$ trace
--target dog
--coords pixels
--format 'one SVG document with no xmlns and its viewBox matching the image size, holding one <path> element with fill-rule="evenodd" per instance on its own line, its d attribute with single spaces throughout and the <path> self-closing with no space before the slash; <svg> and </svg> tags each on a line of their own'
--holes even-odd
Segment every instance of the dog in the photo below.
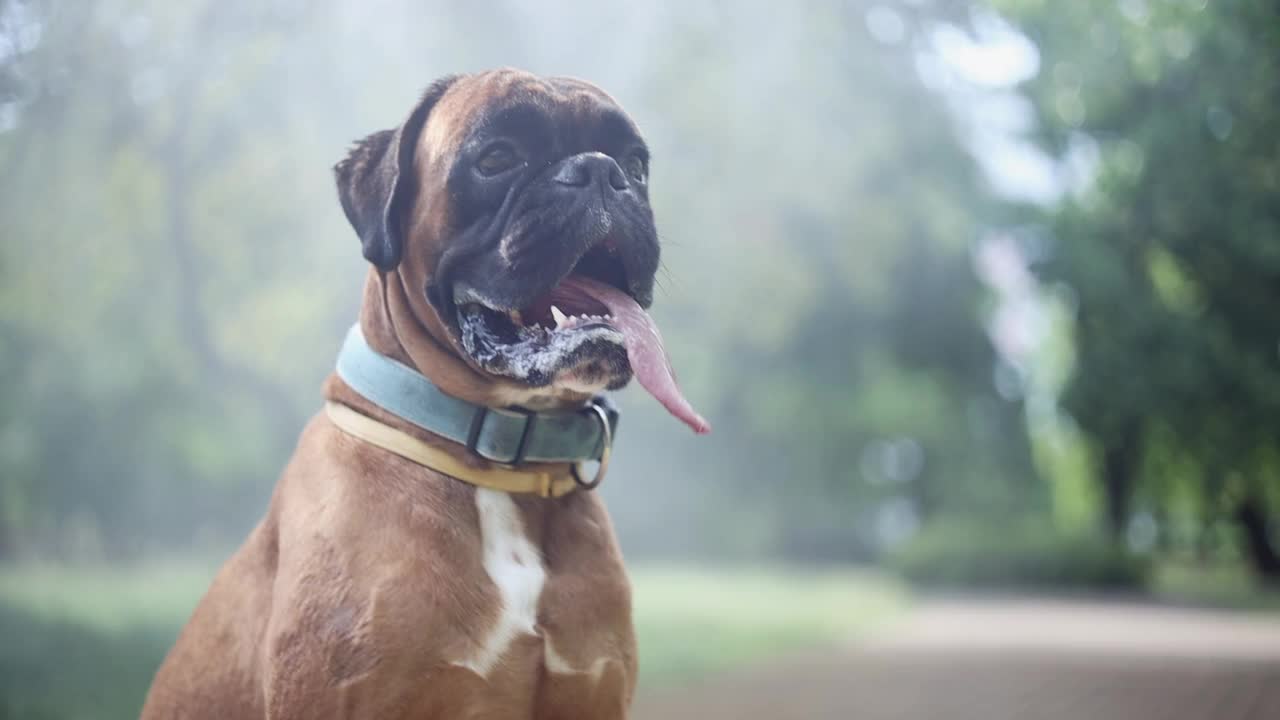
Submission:
<svg viewBox="0 0 1280 720">
<path fill-rule="evenodd" d="M 629 583 L 609 517 L 593 487 L 606 472 L 617 414 L 599 394 L 636 380 L 697 433 L 710 428 L 681 395 L 649 315 L 660 251 L 648 194 L 649 151 L 634 122 L 607 93 L 584 81 L 505 69 L 441 79 L 430 86 L 400 127 L 361 139 L 335 168 L 339 199 L 370 263 L 359 318 L 323 387 L 326 407 L 307 424 L 260 523 L 216 576 L 154 678 L 142 718 L 378 718 L 624 719 L 636 688 L 637 656 Z"/>
</svg>

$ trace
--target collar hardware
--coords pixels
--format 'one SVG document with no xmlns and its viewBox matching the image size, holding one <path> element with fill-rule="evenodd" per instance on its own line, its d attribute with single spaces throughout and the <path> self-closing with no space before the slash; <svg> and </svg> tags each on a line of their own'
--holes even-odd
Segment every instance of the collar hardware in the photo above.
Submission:
<svg viewBox="0 0 1280 720">
<path fill-rule="evenodd" d="M 599 486 L 607 473 L 612 449 L 612 439 L 611 422 L 606 408 L 602 407 L 599 403 L 593 402 L 590 408 L 596 415 L 600 424 L 604 442 L 602 451 L 599 458 L 599 465 L 593 478 L 589 481 L 583 481 L 581 470 L 582 462 L 575 463 L 571 468 L 571 472 L 574 479 L 579 486 L 587 490 L 592 490 Z"/>
<path fill-rule="evenodd" d="M 478 447 L 485 424 L 493 409 L 485 406 L 477 406 L 468 431 L 466 446 L 471 453 L 494 462 L 511 465 L 518 465 L 525 461 L 530 439 L 538 419 L 538 413 L 517 407 L 504 408 L 505 412 L 521 417 L 524 423 L 518 434 L 518 439 L 513 454 L 506 458 L 494 457 L 495 451 L 491 450 L 484 452 Z"/>
</svg>

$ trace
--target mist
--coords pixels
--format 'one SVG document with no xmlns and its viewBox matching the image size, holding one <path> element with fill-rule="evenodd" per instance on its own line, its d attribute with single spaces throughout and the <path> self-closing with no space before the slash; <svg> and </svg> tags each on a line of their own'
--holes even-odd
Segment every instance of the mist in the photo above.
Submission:
<svg viewBox="0 0 1280 720">
<path fill-rule="evenodd" d="M 813 661 L 825 669 L 890 668 L 861 635 L 901 620 L 908 648 L 932 631 L 983 626 L 1076 627 L 1089 652 L 1147 657 L 1260 659 L 1224 615 L 1159 613 L 1156 605 L 1280 608 L 1277 337 L 1277 64 L 1280 22 L 1264 3 L 858 0 L 836 3 L 265 1 L 212 2 L 0 0 L 0 633 L 18 638 L 0 653 L 0 717 L 128 717 L 214 571 L 260 520 L 358 311 L 368 266 L 338 201 L 332 168 L 360 137 L 398 126 L 433 79 L 499 67 L 584 79 L 606 90 L 635 119 L 653 155 L 649 186 L 662 248 L 653 312 L 685 394 L 716 429 L 696 437 L 635 384 L 615 394 L 622 415 L 608 476 L 601 488 L 635 584 L 644 702 L 727 673 L 719 699 L 760 684 L 738 672 L 756 662 L 779 678 L 811 677 L 792 651 L 854 652 Z M 1011 661 L 998 675 L 1035 688 L 1045 707 L 1074 707 Z M 1132 617 L 1107 606 L 1059 606 L 1063 594 L 1140 602 Z M 934 605 L 938 588 L 979 594 L 973 605 Z M 1060 635 L 1043 639 L 1047 662 L 1077 656 Z M 944 637 L 966 652 L 995 641 L 961 633 Z M 648 703 L 639 717 L 698 716 Z M 925 660 L 902 672 L 934 688 Z M 1054 598 L 1025 608 L 1003 591 Z M 1273 638 L 1270 620 L 1258 619 L 1252 638 Z M 1178 668 L 1149 669 L 1178 687 Z"/>
</svg>

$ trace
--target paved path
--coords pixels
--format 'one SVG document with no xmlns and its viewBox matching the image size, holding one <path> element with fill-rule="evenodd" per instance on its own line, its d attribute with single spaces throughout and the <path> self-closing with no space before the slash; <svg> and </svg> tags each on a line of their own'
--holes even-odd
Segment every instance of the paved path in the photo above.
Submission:
<svg viewBox="0 0 1280 720">
<path fill-rule="evenodd" d="M 1125 604 L 1023 600 L 933 602 L 919 607 L 894 626 L 853 646 L 776 662 L 663 695 L 640 697 L 634 720 L 803 719 L 850 718 L 856 720 L 936 718 L 966 720 L 1280 720 L 1280 618 Z"/>
</svg>

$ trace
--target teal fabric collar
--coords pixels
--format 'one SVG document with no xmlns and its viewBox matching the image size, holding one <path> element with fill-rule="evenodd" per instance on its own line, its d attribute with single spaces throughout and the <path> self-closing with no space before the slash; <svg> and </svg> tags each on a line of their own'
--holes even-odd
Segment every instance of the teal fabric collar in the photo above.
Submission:
<svg viewBox="0 0 1280 720">
<path fill-rule="evenodd" d="M 356 392 L 371 402 L 422 429 L 466 446 L 470 451 L 490 461 L 510 465 L 526 462 L 574 462 L 600 459 L 604 450 L 605 437 L 599 415 L 590 407 L 576 411 L 537 413 L 518 408 L 499 409 L 474 404 L 448 395 L 415 370 L 369 347 L 357 323 L 348 333 L 338 357 L 336 371 L 340 378 Z M 592 401 L 606 411 L 611 427 L 611 436 L 616 437 L 618 411 L 602 396 Z"/>
</svg>

